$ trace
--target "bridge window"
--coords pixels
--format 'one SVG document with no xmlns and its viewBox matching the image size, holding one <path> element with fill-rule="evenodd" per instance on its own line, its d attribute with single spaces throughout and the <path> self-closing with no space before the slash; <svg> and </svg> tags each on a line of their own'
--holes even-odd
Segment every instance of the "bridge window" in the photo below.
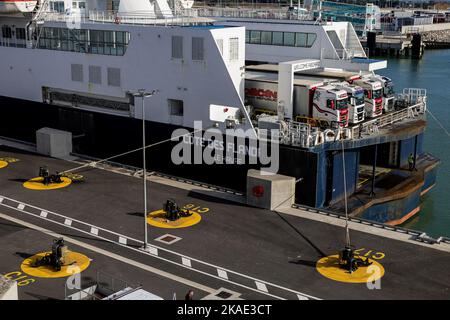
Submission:
<svg viewBox="0 0 450 320">
<path fill-rule="evenodd" d="M 253 44 L 270 45 L 277 46 L 300 47 L 312 47 L 317 37 L 314 33 L 289 32 L 273 31 L 269 31 L 247 30 L 246 33 L 246 43 Z"/>
<path fill-rule="evenodd" d="M 2 25 L 2 37 L 5 38 L 12 38 L 12 32 L 11 27 L 7 26 L 8 25 L 4 25 L 3 27 Z"/>
<path fill-rule="evenodd" d="M 283 46 L 283 32 L 273 32 L 272 35 L 272 45 Z"/>
<path fill-rule="evenodd" d="M 130 36 L 128 32 L 116 31 L 92 30 L 81 29 L 49 28 L 45 27 L 39 40 L 39 48 L 44 49 L 66 51 L 86 53 L 108 55 L 123 56 L 125 53 L 128 46 Z"/>
<path fill-rule="evenodd" d="M 261 40 L 261 32 L 259 31 L 251 31 L 250 36 L 250 43 L 255 44 L 260 44 Z"/>
<path fill-rule="evenodd" d="M 283 45 L 286 46 L 295 46 L 295 33 L 291 32 L 285 32 L 284 35 Z"/>
<path fill-rule="evenodd" d="M 16 39 L 25 40 L 26 38 L 25 28 L 16 28 Z"/>
<path fill-rule="evenodd" d="M 272 41 L 272 32 L 268 31 L 262 31 L 261 34 L 261 44 L 267 45 L 271 45 Z"/>
</svg>

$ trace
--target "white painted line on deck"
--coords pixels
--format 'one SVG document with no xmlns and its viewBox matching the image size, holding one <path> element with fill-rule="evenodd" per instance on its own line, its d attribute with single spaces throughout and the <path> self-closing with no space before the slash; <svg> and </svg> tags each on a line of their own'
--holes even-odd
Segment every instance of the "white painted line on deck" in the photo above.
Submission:
<svg viewBox="0 0 450 320">
<path fill-rule="evenodd" d="M 256 286 L 258 290 L 265 292 L 269 292 L 268 291 L 266 284 L 262 283 L 258 281 L 255 281 Z"/>
<path fill-rule="evenodd" d="M 98 235 L 98 229 L 94 227 L 91 227 L 90 233 L 96 235 Z"/>
<path fill-rule="evenodd" d="M 183 257 L 182 258 L 182 264 L 190 268 L 192 267 L 191 262 L 191 260 L 187 258 Z"/>
<path fill-rule="evenodd" d="M 0 196 L 0 203 L 2 203 L 4 199 L 5 198 L 1 198 Z"/>
<path fill-rule="evenodd" d="M 218 276 L 224 279 L 227 279 L 228 281 L 228 275 L 226 271 L 219 269 L 217 269 Z"/>
<path fill-rule="evenodd" d="M 149 253 L 153 255 L 158 256 L 158 249 L 152 246 L 148 246 L 147 249 Z"/>
<path fill-rule="evenodd" d="M 197 272 L 201 274 L 239 286 L 256 292 L 262 293 L 273 298 L 284 300 L 287 298 L 275 295 L 268 292 L 267 286 L 272 286 L 281 289 L 286 292 L 294 293 L 295 295 L 301 294 L 312 299 L 318 300 L 319 298 L 306 294 L 266 281 L 257 279 L 241 273 L 217 266 L 204 261 L 193 258 L 187 258 L 179 253 L 177 252 L 156 246 L 154 246 L 155 249 L 182 257 L 188 260 L 190 265 L 192 261 L 196 261 L 198 264 L 212 267 L 216 269 L 220 269 L 236 276 L 252 280 L 258 285 L 258 283 L 262 285 L 261 288 L 256 289 L 255 287 L 248 286 L 238 282 L 225 279 L 214 274 L 193 268 L 183 263 L 180 263 L 157 255 L 156 258 Z M 149 252 L 141 249 L 134 248 L 127 245 L 127 239 L 139 243 L 143 242 L 132 238 L 106 229 L 95 226 L 98 229 L 111 234 L 117 235 L 119 241 L 110 239 L 96 235 L 97 238 L 120 245 L 132 250 L 147 253 Z M 74 230 L 82 233 L 89 234 L 89 232 L 72 226 L 68 226 L 48 218 L 41 217 L 42 219 Z M 70 219 L 78 223 L 92 227 L 94 226 L 76 219 Z M 20 212 L 25 213 L 31 216 L 39 217 L 34 213 L 24 210 L 20 210 Z M 48 212 L 57 217 L 62 217 L 67 219 L 68 217 L 62 215 L 54 212 Z M 0 204 L 3 206 L 11 209 L 18 210 L 17 208 L 6 204 Z M 46 210 L 35 206 L 27 204 L 30 208 L 41 210 Z M 19 202 L 4 196 L 2 197 L 14 202 Z"/>
<path fill-rule="evenodd" d="M 72 220 L 68 219 L 65 219 L 64 224 L 70 226 L 72 225 Z"/>
<path fill-rule="evenodd" d="M 17 207 L 18 210 L 23 210 L 25 207 L 25 205 L 21 203 L 19 203 L 19 205 Z"/>
<path fill-rule="evenodd" d="M 53 238 L 56 237 L 61 238 L 63 237 L 65 241 L 84 248 L 124 263 L 169 279 L 183 284 L 189 287 L 204 291 L 212 294 L 218 290 L 212 288 L 190 280 L 144 264 L 134 260 L 125 257 L 94 246 L 69 237 L 65 235 L 64 236 L 49 230 L 27 222 L 9 216 L 4 214 L 0 213 L 0 218 L 13 222 L 43 233 Z"/>
<path fill-rule="evenodd" d="M 310 300 L 308 298 L 302 295 L 298 294 L 297 295 L 298 299 L 301 300 Z"/>
<path fill-rule="evenodd" d="M 40 216 L 46 218 L 48 216 L 48 212 L 44 211 L 41 211 Z"/>
</svg>

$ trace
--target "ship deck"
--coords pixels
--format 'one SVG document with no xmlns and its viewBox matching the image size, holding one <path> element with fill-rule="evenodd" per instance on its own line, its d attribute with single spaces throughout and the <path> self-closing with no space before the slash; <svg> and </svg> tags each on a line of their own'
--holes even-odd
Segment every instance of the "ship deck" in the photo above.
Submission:
<svg viewBox="0 0 450 320">
<path fill-rule="evenodd" d="M 169 229 L 148 226 L 150 253 L 140 250 L 144 233 L 142 209 L 142 180 L 124 170 L 109 170 L 89 167 L 77 172 L 83 176 L 83 180 L 61 189 L 40 191 L 25 189 L 23 183 L 37 175 L 40 166 L 47 165 L 52 172 L 78 167 L 79 163 L 51 158 L 2 146 L 0 150 L 0 158 L 8 157 L 18 159 L 0 170 L 0 273 L 21 272 L 21 262 L 28 256 L 50 249 L 53 238 L 62 234 L 71 250 L 83 253 L 91 259 L 90 266 L 82 273 L 83 285 L 94 281 L 99 271 L 132 284 L 141 284 L 144 289 L 166 299 L 183 298 L 188 289 L 194 289 L 194 299 L 207 299 L 224 290 L 232 293 L 231 298 L 250 299 L 449 299 L 450 282 L 448 267 L 450 260 L 450 245 L 446 243 L 430 244 L 417 241 L 409 234 L 353 222 L 349 223 L 352 243 L 361 255 L 376 258 L 385 270 L 380 289 L 369 290 L 365 283 L 349 283 L 332 280 L 321 275 L 316 268 L 316 262 L 324 256 L 333 255 L 342 247 L 344 239 L 343 223 L 341 219 L 293 208 L 284 208 L 276 212 L 250 207 L 240 203 L 242 196 L 155 176 L 149 178 L 148 187 L 149 211 L 159 210 L 168 197 L 175 199 L 179 205 L 189 205 L 201 214 L 201 222 L 187 228 Z M 19 287 L 19 299 L 64 299 L 64 279 L 35 278 L 34 282 Z M 177 241 L 171 244 L 154 240 L 168 234 Z"/>
</svg>

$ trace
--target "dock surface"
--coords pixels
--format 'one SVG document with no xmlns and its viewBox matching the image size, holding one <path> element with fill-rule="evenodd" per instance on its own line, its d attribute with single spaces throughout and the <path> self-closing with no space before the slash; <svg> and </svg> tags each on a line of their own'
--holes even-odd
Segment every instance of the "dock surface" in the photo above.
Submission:
<svg viewBox="0 0 450 320">
<path fill-rule="evenodd" d="M 184 228 L 160 228 L 148 224 L 150 250 L 145 252 L 140 249 L 144 235 L 142 180 L 137 177 L 89 167 L 76 172 L 83 176 L 81 181 L 57 190 L 31 190 L 23 187 L 24 182 L 37 176 L 40 166 L 47 165 L 51 172 L 79 167 L 79 163 L 55 159 L 0 146 L 0 158 L 16 159 L 0 170 L 0 274 L 19 272 L 25 277 L 19 266 L 26 257 L 50 249 L 53 238 L 63 235 L 70 249 L 84 254 L 91 259 L 90 266 L 82 273 L 83 285 L 89 285 L 101 272 L 134 285 L 140 285 L 146 290 L 167 299 L 183 299 L 189 288 L 194 290 L 196 299 L 210 299 L 222 291 L 229 292 L 228 298 L 239 299 L 450 299 L 450 246 L 444 243 L 431 245 L 402 240 L 406 235 L 386 237 L 383 232 L 367 232 L 367 227 L 353 228 L 350 233 L 352 243 L 361 255 L 375 260 L 383 266 L 385 273 L 380 282 L 380 289 L 368 289 L 366 283 L 347 283 L 326 278 L 317 271 L 316 264 L 321 258 L 336 254 L 344 245 L 344 228 L 334 218 L 318 219 L 315 213 L 292 209 L 276 212 L 255 208 L 220 198 L 215 190 L 208 191 L 190 184 L 181 189 L 171 182 L 163 183 L 148 182 L 148 208 L 150 212 L 160 210 L 167 199 L 172 198 L 180 205 L 190 208 L 201 216 L 201 222 Z M 35 278 L 31 283 L 19 287 L 19 299 L 65 299 L 65 279 Z M 160 240 L 166 236 L 172 244 Z"/>
</svg>

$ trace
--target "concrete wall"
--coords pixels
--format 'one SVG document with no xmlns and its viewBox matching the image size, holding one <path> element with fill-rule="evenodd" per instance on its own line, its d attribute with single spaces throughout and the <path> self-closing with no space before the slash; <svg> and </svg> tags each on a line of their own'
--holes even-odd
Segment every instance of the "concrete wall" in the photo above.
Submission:
<svg viewBox="0 0 450 320">
<path fill-rule="evenodd" d="M 410 33 L 414 30 L 414 31 L 418 30 L 420 32 L 434 31 L 445 30 L 449 30 L 450 28 L 450 23 L 440 23 L 438 24 L 416 25 L 410 26 L 403 26 L 401 30 L 402 35 L 403 34 Z"/>
</svg>

